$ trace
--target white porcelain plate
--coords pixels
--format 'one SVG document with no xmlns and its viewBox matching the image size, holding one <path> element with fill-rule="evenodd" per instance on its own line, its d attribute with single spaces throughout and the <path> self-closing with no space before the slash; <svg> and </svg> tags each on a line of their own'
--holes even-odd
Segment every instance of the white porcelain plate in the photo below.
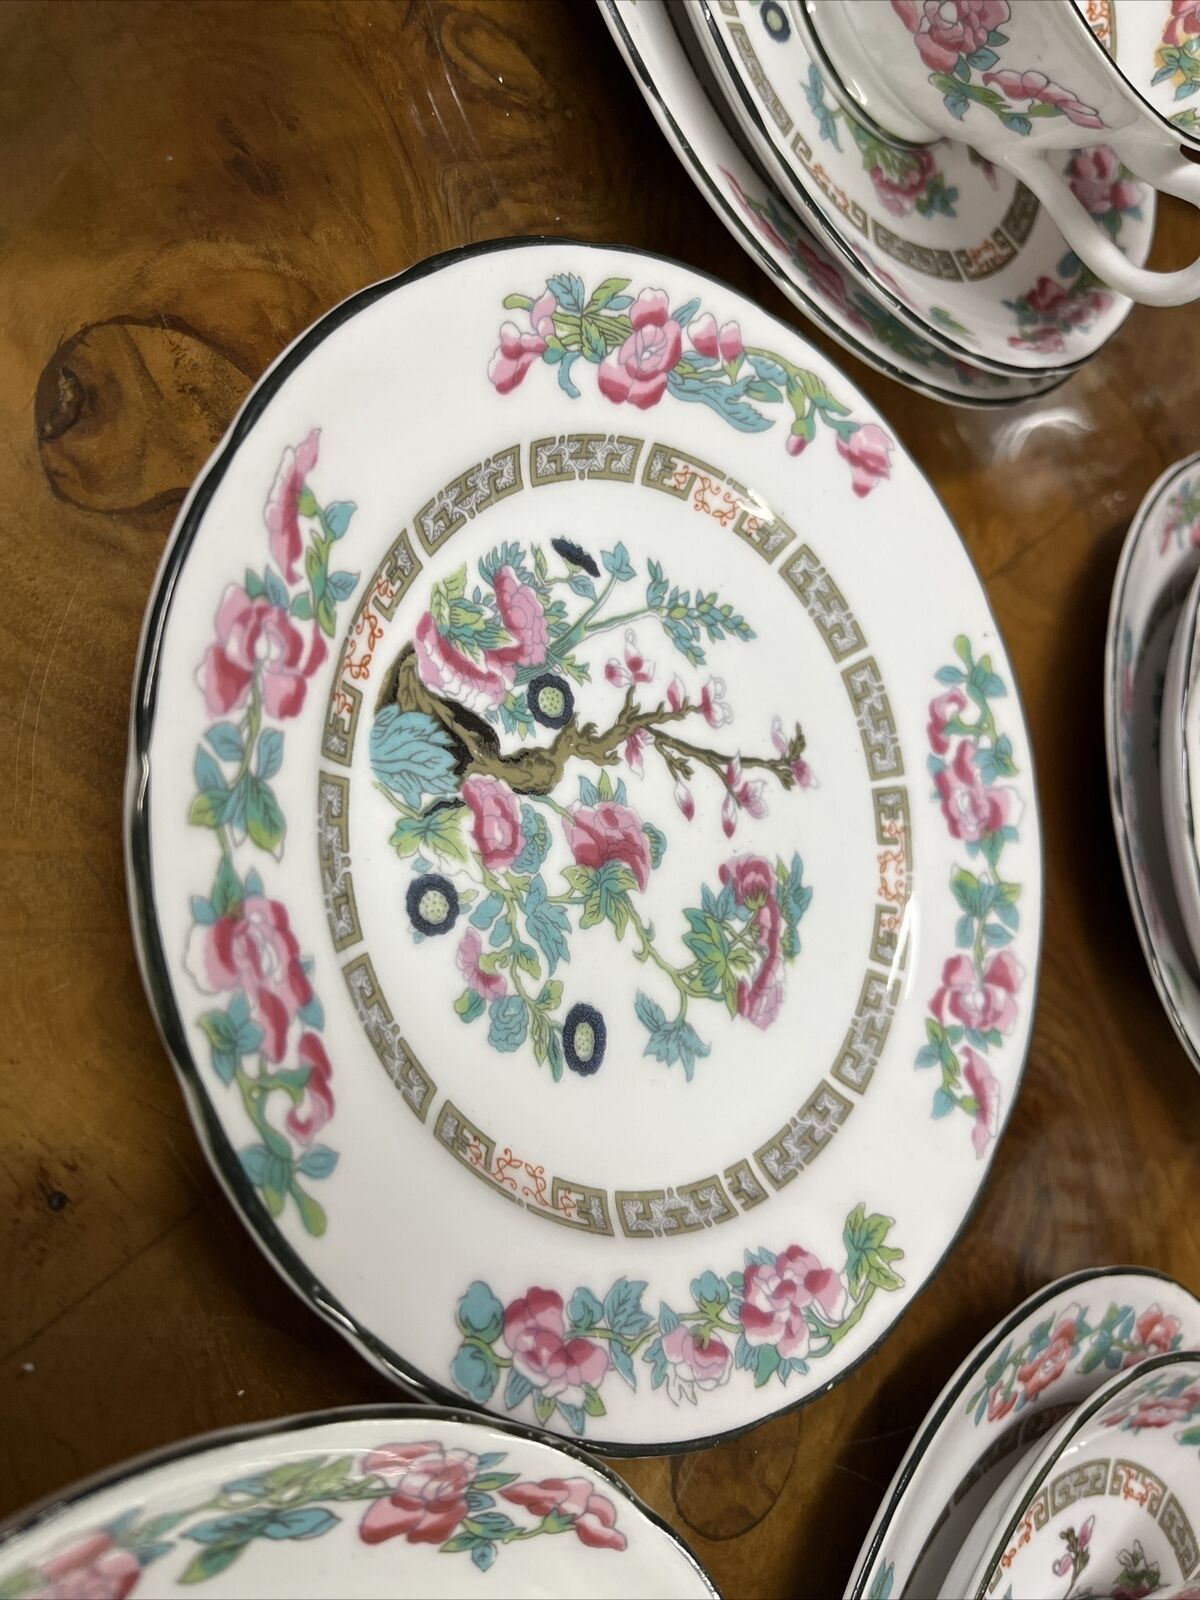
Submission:
<svg viewBox="0 0 1200 1600">
<path fill-rule="evenodd" d="M 1063 379 L 1052 374 L 999 374 L 983 370 L 964 357 L 951 355 L 905 325 L 835 260 L 744 150 L 718 110 L 721 94 L 683 17 L 660 0 L 599 0 L 603 17 L 658 124 L 701 194 L 729 231 L 807 317 L 867 363 L 913 388 L 954 405 L 991 407 L 1015 403 L 1050 390 Z"/>
<path fill-rule="evenodd" d="M 696 271 L 634 251 L 518 240 L 443 257 L 346 301 L 291 348 L 260 384 L 183 510 L 148 615 L 136 695 L 129 815 L 135 912 L 150 993 L 217 1167 L 246 1221 L 287 1278 L 384 1368 L 429 1393 L 451 1393 L 619 1449 L 653 1451 L 731 1432 L 828 1387 L 880 1339 L 942 1258 L 972 1205 L 1013 1098 L 1027 1045 L 1041 926 L 1039 831 L 1027 736 L 1009 665 L 980 585 L 944 511 L 889 429 L 832 364 L 747 299 Z"/>
<path fill-rule="evenodd" d="M 917 149 L 889 140 L 839 106 L 779 0 L 693 0 L 685 9 L 733 105 L 786 194 L 858 277 L 896 316 L 961 357 L 1002 372 L 1069 369 L 1088 359 L 1115 333 L 1131 310 L 1131 302 L 1100 284 L 1071 251 L 1049 212 L 1010 173 L 981 159 L 962 141 L 943 139 Z M 1153 235 L 1155 192 L 1123 169 L 1111 150 L 1064 152 L 1058 158 L 1075 193 L 1097 222 L 1140 265 Z"/>
<path fill-rule="evenodd" d="M 298 1417 L 196 1438 L 87 1481 L 23 1513 L 0 1532 L 0 1593 L 12 1600 L 49 1596 L 158 1597 L 316 1597 L 587 1596 L 715 1597 L 716 1592 L 684 1545 L 616 1476 L 578 1451 L 554 1446 L 518 1427 L 425 1408 L 387 1406 Z"/>
<path fill-rule="evenodd" d="M 1173 883 L 1164 827 L 1159 763 L 1164 681 L 1172 639 L 1200 561 L 1200 454 L 1172 466 L 1150 489 L 1129 530 L 1116 575 L 1110 612 L 1105 671 L 1105 721 L 1111 807 L 1124 878 L 1142 948 L 1160 999 L 1192 1064 L 1200 1070 L 1200 990 Z"/>
<path fill-rule="evenodd" d="M 980 1520 L 981 1510 L 1027 1452 L 1116 1371 L 1169 1351 L 1192 1347 L 1200 1338 L 1200 1305 L 1184 1288 L 1157 1273 L 1136 1269 L 1107 1269 L 1073 1274 L 1039 1290 L 986 1335 L 957 1370 L 922 1423 L 881 1504 L 846 1594 L 853 1600 L 897 1600 L 940 1593 L 954 1558 Z"/>
</svg>

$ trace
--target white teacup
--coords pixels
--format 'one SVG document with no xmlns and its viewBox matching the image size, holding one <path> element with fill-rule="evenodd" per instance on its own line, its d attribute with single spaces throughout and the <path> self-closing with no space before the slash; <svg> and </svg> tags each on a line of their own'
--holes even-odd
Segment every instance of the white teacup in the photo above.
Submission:
<svg viewBox="0 0 1200 1600">
<path fill-rule="evenodd" d="M 1161 273 L 1132 265 L 1045 156 L 1052 150 L 1107 145 L 1132 172 L 1156 188 L 1200 206 L 1200 169 L 1180 152 L 1181 133 L 1123 75 L 1072 0 L 793 0 L 793 12 L 810 46 L 829 69 L 831 91 L 841 89 L 856 109 L 894 137 L 921 144 L 942 136 L 965 140 L 982 155 L 1014 173 L 1047 205 L 1075 253 L 1112 288 L 1143 304 L 1174 305 L 1200 298 L 1200 259 L 1180 271 Z"/>
</svg>

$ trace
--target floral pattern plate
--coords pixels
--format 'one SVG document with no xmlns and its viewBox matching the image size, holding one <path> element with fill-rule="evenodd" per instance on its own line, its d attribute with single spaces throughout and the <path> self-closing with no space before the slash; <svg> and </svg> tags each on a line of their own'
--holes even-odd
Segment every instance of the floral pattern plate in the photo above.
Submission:
<svg viewBox="0 0 1200 1600">
<path fill-rule="evenodd" d="M 827 1388 L 884 1335 L 951 1244 L 978 1191 L 1018 1086 L 1028 1037 L 1041 930 L 1039 823 L 1025 724 L 994 619 L 950 521 L 890 430 L 833 365 L 750 301 L 694 270 L 630 250 L 516 240 L 443 257 L 353 297 L 309 331 L 263 379 L 183 509 L 149 609 L 136 688 L 128 818 L 135 921 L 150 996 L 217 1172 L 274 1265 L 375 1362 L 403 1382 L 638 1453 L 737 1431 Z"/>
<path fill-rule="evenodd" d="M 1050 1284 L 1022 1304 L 984 1337 L 954 1374 L 921 1425 L 878 1511 L 847 1591 L 849 1600 L 896 1600 L 939 1593 L 954 1558 L 998 1487 L 1064 1416 L 1117 1371 L 1200 1341 L 1200 1302 L 1173 1281 L 1147 1269 L 1106 1269 L 1075 1274 Z"/>
<path fill-rule="evenodd" d="M 1158 994 L 1182 1046 L 1200 1071 L 1200 989 L 1172 878 L 1163 818 L 1159 755 L 1163 689 L 1171 644 L 1190 586 L 1200 566 L 1200 453 L 1169 468 L 1150 489 L 1130 527 L 1118 566 L 1110 611 L 1105 664 L 1105 721 L 1110 800 L 1122 870 L 1140 942 Z"/>
<path fill-rule="evenodd" d="M 1003 375 L 982 370 L 966 357 L 953 356 L 905 324 L 837 262 L 743 149 L 736 135 L 722 122 L 723 99 L 688 27 L 677 33 L 664 0 L 599 0 L 604 18 L 659 126 L 716 215 L 800 310 L 855 355 L 908 386 L 956 405 L 991 407 L 1014 403 L 1050 390 L 1063 380 L 1051 374 Z"/>
<path fill-rule="evenodd" d="M 602 1465 L 570 1447 L 557 1447 L 517 1426 L 429 1408 L 380 1406 L 303 1416 L 207 1435 L 133 1461 L 54 1496 L 0 1528 L 0 1595 L 6 1600 L 50 1600 L 54 1596 L 117 1600 L 126 1596 L 281 1597 L 511 1596 L 652 1596 L 667 1600 L 715 1600 L 716 1592 L 679 1538 Z"/>
<path fill-rule="evenodd" d="M 1045 207 L 1009 174 L 979 157 L 964 142 L 947 139 L 916 148 L 889 140 L 838 104 L 779 0 L 694 0 L 685 9 L 738 115 L 773 176 L 856 278 L 912 329 L 979 366 L 1005 373 L 1026 369 L 1069 370 L 1090 358 L 1124 322 L 1132 303 L 1108 289 L 1074 256 Z M 1154 219 L 1155 192 L 1128 173 L 1107 149 L 1062 153 L 1071 187 L 1096 219 L 1140 265 L 1149 251 Z M 988 0 L 987 11 L 998 28 L 1008 16 L 1010 0 Z M 933 27 L 962 31 L 935 15 Z"/>
</svg>

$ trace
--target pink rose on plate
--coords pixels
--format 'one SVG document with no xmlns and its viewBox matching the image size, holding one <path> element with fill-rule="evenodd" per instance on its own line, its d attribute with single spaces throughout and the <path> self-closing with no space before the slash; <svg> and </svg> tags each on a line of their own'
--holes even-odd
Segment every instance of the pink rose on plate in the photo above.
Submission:
<svg viewBox="0 0 1200 1600">
<path fill-rule="evenodd" d="M 1077 125 L 1096 128 L 1105 126 L 1094 108 L 1083 104 L 1066 89 L 1048 79 L 1045 74 L 1032 70 L 1022 72 L 1003 69 L 983 73 L 983 84 L 997 89 L 1011 101 L 1027 100 L 1051 105 Z"/>
<path fill-rule="evenodd" d="M 577 1537 L 588 1547 L 621 1550 L 626 1548 L 626 1538 L 616 1527 L 616 1509 L 609 1497 L 599 1493 L 587 1478 L 562 1479 L 552 1478 L 539 1481 L 517 1482 L 499 1490 L 501 1498 L 526 1509 L 542 1520 L 553 1512 L 570 1519 Z"/>
<path fill-rule="evenodd" d="M 533 303 L 530 312 L 530 331 L 522 332 L 513 322 L 505 321 L 499 331 L 499 343 L 486 372 L 498 393 L 507 394 L 519 385 L 530 366 L 542 356 L 547 347 L 547 341 L 554 333 L 553 316 L 557 303 L 552 293 L 548 290 Z"/>
<path fill-rule="evenodd" d="M 274 1063 L 284 1059 L 288 1028 L 295 1015 L 312 999 L 312 987 L 301 965 L 299 947 L 283 905 L 256 894 L 245 898 L 236 910 L 225 914 L 211 924 L 194 923 L 189 942 L 185 966 L 202 992 L 213 993 L 244 989 L 254 1020 L 263 1030 L 262 1053 Z"/>
<path fill-rule="evenodd" d="M 696 1389 L 709 1390 L 727 1383 L 733 1367 L 731 1350 L 719 1336 L 713 1333 L 706 1342 L 701 1342 L 685 1323 L 680 1323 L 661 1338 L 663 1353 L 669 1365 L 666 1384 L 669 1397 L 678 1404 L 684 1397 L 694 1402 Z"/>
<path fill-rule="evenodd" d="M 949 747 L 949 740 L 946 734 L 946 724 L 959 717 L 966 707 L 967 701 L 962 689 L 950 688 L 945 694 L 936 697 L 930 702 L 929 711 L 928 735 L 930 746 L 937 755 L 945 755 Z"/>
<path fill-rule="evenodd" d="M 952 837 L 968 842 L 976 842 L 1008 824 L 1016 812 L 1015 796 L 1009 788 L 1002 786 L 986 786 L 973 758 L 973 747 L 969 740 L 961 740 L 951 761 L 935 775 L 934 783 L 941 801 L 941 807 Z"/>
<path fill-rule="evenodd" d="M 895 443 L 882 428 L 872 422 L 857 427 L 845 437 L 839 435 L 836 442 L 836 450 L 850 466 L 852 491 L 857 497 L 864 498 L 879 482 L 890 478 L 890 455 Z"/>
<path fill-rule="evenodd" d="M 555 1292 L 533 1287 L 522 1297 L 509 1304 L 504 1313 L 504 1339 L 512 1354 L 513 1366 L 544 1395 L 568 1405 L 583 1406 L 586 1399 L 585 1387 L 598 1388 L 608 1368 L 608 1353 L 597 1343 L 582 1337 L 566 1338 L 562 1297 Z"/>
<path fill-rule="evenodd" d="M 1009 20 L 1010 10 L 1007 0 L 892 0 L 893 9 L 913 35 L 921 58 L 933 72 L 952 72 L 960 55 L 969 55 L 987 45 L 989 34 Z"/>
<path fill-rule="evenodd" d="M 689 341 L 699 354 L 706 357 L 715 358 L 718 354 L 718 334 L 716 322 L 712 314 L 706 312 L 694 318 L 688 328 Z"/>
<path fill-rule="evenodd" d="M 461 787 L 461 796 L 470 809 L 472 834 L 482 862 L 489 871 L 499 873 L 509 868 L 523 847 L 519 806 L 513 790 L 503 781 L 490 776 L 476 774 L 466 778 Z"/>
<path fill-rule="evenodd" d="M 471 929 L 461 938 L 457 953 L 457 964 L 467 983 L 468 987 L 487 1002 L 503 996 L 506 991 L 506 982 L 502 973 L 487 971 L 482 968 L 482 943 L 480 935 Z"/>
<path fill-rule="evenodd" d="M 1190 38 L 1200 33 L 1200 0 L 1171 0 L 1171 13 L 1162 36 L 1164 43 L 1174 47 L 1186 46 Z"/>
<path fill-rule="evenodd" d="M 760 856 L 744 855 L 731 858 L 719 868 L 720 881 L 730 886 L 737 904 L 743 906 L 758 906 L 774 895 L 775 874 L 768 861 Z"/>
<path fill-rule="evenodd" d="M 577 865 L 597 869 L 611 861 L 629 867 L 640 891 L 646 888 L 651 868 L 648 841 L 639 818 L 630 807 L 611 801 L 603 801 L 594 806 L 575 805 L 569 818 L 564 818 L 563 824 L 567 842 Z"/>
<path fill-rule="evenodd" d="M 811 1307 L 827 1322 L 835 1321 L 841 1314 L 846 1302 L 846 1290 L 837 1272 L 822 1266 L 817 1257 L 794 1244 L 779 1255 L 774 1265 L 752 1264 L 745 1269 L 743 1303 L 738 1314 L 747 1341 L 751 1346 L 773 1345 L 781 1357 L 804 1358 L 809 1348 L 810 1328 L 804 1312 Z"/>
<path fill-rule="evenodd" d="M 628 402 L 642 410 L 658 403 L 666 388 L 668 375 L 679 360 L 682 350 L 682 332 L 678 323 L 668 315 L 667 295 L 661 290 L 645 289 L 639 295 L 628 312 L 632 331 L 619 348 L 609 352 L 599 367 L 598 382 L 601 392 L 614 403 Z"/>
<path fill-rule="evenodd" d="M 256 671 L 260 676 L 263 706 L 269 717 L 281 719 L 297 716 L 304 706 L 307 681 L 326 658 L 326 648 L 319 632 L 312 624 L 297 624 L 283 607 L 274 605 L 263 596 L 252 600 L 240 585 L 227 586 L 215 616 L 217 640 L 206 652 L 201 670 L 201 680 L 209 713 L 222 716 L 246 704 Z"/>
<path fill-rule="evenodd" d="M 1071 1307 L 1060 1314 L 1052 1330 L 1048 1344 L 1018 1369 L 1017 1380 L 1024 1388 L 1026 1401 L 1033 1401 L 1060 1377 L 1073 1357 L 1077 1347 L 1078 1307 Z"/>
<path fill-rule="evenodd" d="M 307 478 L 318 458 L 320 429 L 312 429 L 298 447 L 285 447 L 264 511 L 271 552 L 286 582 L 292 584 L 297 574 L 295 568 L 302 548 L 302 538 L 299 525 L 299 500 Z"/>
<path fill-rule="evenodd" d="M 448 1450 L 436 1442 L 388 1445 L 363 1457 L 363 1470 L 383 1477 L 392 1492 L 372 1502 L 359 1525 L 360 1538 L 366 1543 L 375 1544 L 401 1535 L 410 1543 L 442 1544 L 455 1530 L 467 1514 L 467 1493 L 479 1470 L 478 1456 L 459 1448 Z"/>
<path fill-rule="evenodd" d="M 775 1021 L 781 1009 L 785 995 L 784 967 L 780 955 L 781 915 L 774 893 L 774 875 L 768 862 L 759 856 L 736 857 L 720 868 L 721 882 L 731 886 L 737 903 L 752 908 L 751 926 L 754 932 L 759 964 L 751 979 L 739 978 L 736 992 L 736 1012 L 763 1031 Z"/>
<path fill-rule="evenodd" d="M 1154 1303 L 1144 1311 L 1135 1324 L 1133 1339 L 1138 1349 L 1127 1356 L 1124 1365 L 1128 1367 L 1135 1365 L 1145 1356 L 1169 1353 L 1178 1341 L 1180 1333 L 1180 1323 L 1177 1317 L 1164 1313 L 1158 1304 Z"/>
<path fill-rule="evenodd" d="M 483 664 L 475 662 L 449 644 L 440 633 L 429 612 L 425 612 L 417 623 L 414 638 L 418 675 L 425 686 L 434 692 L 480 715 L 498 708 L 515 682 L 515 671 L 511 664 L 496 662 L 495 656 L 485 657 Z"/>
<path fill-rule="evenodd" d="M 1010 1032 L 1017 1018 L 1017 1009 L 1014 998 L 1024 975 L 1023 970 L 1008 951 L 1000 951 L 987 960 L 981 975 L 977 973 L 974 961 L 966 953 L 951 957 L 944 963 L 941 985 L 930 1002 L 931 1011 L 943 1025 L 955 1022 L 984 1034 L 994 1028 L 1003 1033 Z"/>
<path fill-rule="evenodd" d="M 1076 151 L 1066 169 L 1071 191 L 1091 214 L 1100 216 L 1113 212 L 1122 212 L 1138 207 L 1141 197 L 1140 185 L 1124 168 L 1115 153 L 1108 146 Z"/>
<path fill-rule="evenodd" d="M 513 636 L 514 644 L 489 652 L 493 661 L 526 666 L 540 665 L 545 661 L 549 642 L 549 634 L 542 605 L 533 589 L 522 583 L 511 566 L 504 565 L 496 573 L 493 582 L 499 614 L 505 628 Z"/>
<path fill-rule="evenodd" d="M 1149 1395 L 1137 1400 L 1128 1411 L 1119 1410 L 1102 1418 L 1106 1425 L 1127 1424 L 1130 1430 L 1155 1429 L 1176 1425 L 1189 1421 L 1195 1411 L 1200 1408 L 1200 1390 L 1194 1387 L 1177 1395 Z"/>
<path fill-rule="evenodd" d="M 309 1074 L 300 1102 L 292 1107 L 287 1114 L 286 1123 L 289 1130 L 300 1143 L 307 1146 L 332 1117 L 335 1107 L 331 1083 L 333 1073 L 332 1067 L 320 1036 L 314 1032 L 307 1031 L 302 1035 L 298 1048 L 298 1056 L 301 1063 L 309 1068 Z"/>
<path fill-rule="evenodd" d="M 972 1141 L 977 1157 L 982 1159 L 990 1143 L 995 1139 L 998 1128 L 1000 1095 L 998 1081 L 991 1072 L 984 1059 L 968 1046 L 964 1046 L 962 1052 L 963 1076 L 975 1101 L 974 1122 Z"/>
<path fill-rule="evenodd" d="M 1088 1517 L 1079 1529 L 1076 1538 L 1076 1550 L 1086 1550 L 1091 1541 L 1095 1523 L 1094 1515 Z M 1065 1552 L 1053 1563 L 1052 1570 L 1057 1576 L 1064 1577 L 1072 1572 L 1074 1562 L 1070 1552 Z"/>
<path fill-rule="evenodd" d="M 992 1423 L 1002 1419 L 1012 1410 L 1016 1403 L 1018 1397 L 1015 1389 L 1006 1394 L 1002 1387 L 998 1383 L 989 1393 L 987 1403 L 987 1422 Z"/>
<path fill-rule="evenodd" d="M 932 153 L 923 150 L 911 152 L 901 178 L 890 177 L 878 163 L 870 169 L 869 175 L 880 202 L 893 215 L 906 216 L 912 208 L 912 204 L 922 193 L 936 173 L 936 164 Z"/>
<path fill-rule="evenodd" d="M 25 1592 L 29 1600 L 123 1600 L 136 1586 L 141 1570 L 138 1560 L 132 1553 L 116 1546 L 109 1535 L 101 1532 L 86 1536 L 52 1559 L 42 1563 L 38 1570 L 39 1586 Z"/>
</svg>

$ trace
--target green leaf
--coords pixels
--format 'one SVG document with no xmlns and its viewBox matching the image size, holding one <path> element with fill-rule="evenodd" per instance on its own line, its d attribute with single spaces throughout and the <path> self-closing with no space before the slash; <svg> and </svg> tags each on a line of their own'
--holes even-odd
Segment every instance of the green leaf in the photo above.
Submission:
<svg viewBox="0 0 1200 1600">
<path fill-rule="evenodd" d="M 575 1292 L 567 1306 L 567 1311 L 569 1331 L 573 1334 L 586 1333 L 600 1323 L 604 1314 L 603 1307 L 597 1297 L 588 1288 L 580 1287 Z"/>
<path fill-rule="evenodd" d="M 211 1545 L 200 1550 L 180 1575 L 176 1581 L 182 1584 L 193 1584 L 208 1580 L 231 1566 L 245 1547 L 244 1542 L 230 1545 Z"/>
<path fill-rule="evenodd" d="M 323 1506 L 291 1506 L 279 1512 L 266 1524 L 262 1531 L 264 1537 L 274 1540 L 293 1540 L 320 1537 L 342 1520 Z M 308 1493 L 314 1492 L 310 1487 Z"/>
<path fill-rule="evenodd" d="M 563 906 L 550 903 L 547 888 L 539 873 L 532 879 L 524 900 L 523 911 L 528 932 L 538 945 L 546 958 L 548 973 L 552 976 L 559 962 L 570 962 L 569 939 L 570 925 L 566 910 Z"/>
<path fill-rule="evenodd" d="M 456 792 L 455 756 L 449 735 L 433 718 L 422 712 L 402 712 L 394 705 L 388 705 L 376 717 L 370 736 L 370 759 L 375 776 L 388 788 L 394 791 L 410 809 L 419 811 L 423 793 L 438 798 Z"/>
<path fill-rule="evenodd" d="M 283 759 L 284 736 L 282 732 L 273 728 L 265 728 L 260 735 L 256 755 L 256 770 L 259 777 L 265 780 L 275 775 L 280 769 Z"/>
<path fill-rule="evenodd" d="M 602 363 L 607 353 L 607 347 L 603 336 L 592 319 L 584 315 L 581 323 L 582 343 L 582 351 L 587 360 L 595 364 Z"/>
<path fill-rule="evenodd" d="M 471 988 L 466 988 L 459 996 L 454 1003 L 454 1009 L 464 1022 L 472 1022 L 481 1015 L 485 1008 L 485 1001 L 479 993 Z"/>
<path fill-rule="evenodd" d="M 539 1391 L 535 1394 L 533 1403 L 535 1415 L 538 1421 L 543 1424 L 547 1422 L 553 1414 L 556 1404 L 555 1400 Z"/>
<path fill-rule="evenodd" d="M 193 798 L 189 812 L 189 824 L 214 828 L 219 827 L 224 819 L 224 813 L 229 791 L 223 788 L 200 792 Z"/>
<path fill-rule="evenodd" d="M 515 993 L 492 1001 L 490 1007 L 489 1044 L 496 1050 L 507 1053 L 516 1051 L 525 1040 L 528 1029 L 528 1014 L 525 1000 Z"/>
<path fill-rule="evenodd" d="M 611 277 L 604 280 L 594 289 L 584 308 L 585 314 L 600 311 L 616 296 L 620 295 L 630 284 L 630 278 Z"/>
<path fill-rule="evenodd" d="M 597 1417 L 605 1415 L 606 1411 L 603 1401 L 597 1389 L 590 1385 L 585 1385 L 585 1398 L 584 1409 L 587 1415 Z"/>
<path fill-rule="evenodd" d="M 246 831 L 254 843 L 264 850 L 277 853 L 283 839 L 286 826 L 282 811 L 271 787 L 260 778 L 248 775 L 243 781 L 246 785 Z"/>
<path fill-rule="evenodd" d="M 444 860 L 462 863 L 467 862 L 467 853 L 462 834 L 462 824 L 465 814 L 462 808 L 444 806 L 428 813 L 401 817 L 396 822 L 390 842 L 402 858 L 422 852 L 436 855 Z"/>
<path fill-rule="evenodd" d="M 517 293 L 512 293 L 505 296 L 502 302 L 503 308 L 511 310 L 530 310 L 534 302 L 530 296 Z"/>
<path fill-rule="evenodd" d="M 327 1215 L 321 1204 L 297 1185 L 293 1185 L 291 1192 L 298 1208 L 303 1225 L 307 1233 L 314 1237 L 321 1237 L 327 1229 Z"/>
<path fill-rule="evenodd" d="M 214 884 L 212 895 L 212 905 L 218 917 L 236 911 L 241 905 L 244 895 L 242 882 L 227 856 L 222 855 Z"/>
</svg>

